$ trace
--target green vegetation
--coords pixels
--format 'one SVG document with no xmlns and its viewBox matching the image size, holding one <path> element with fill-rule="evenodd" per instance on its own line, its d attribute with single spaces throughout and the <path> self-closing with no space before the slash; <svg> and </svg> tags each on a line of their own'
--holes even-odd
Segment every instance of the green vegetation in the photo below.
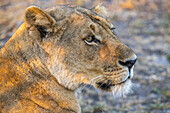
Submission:
<svg viewBox="0 0 170 113">
<path fill-rule="evenodd" d="M 157 88 L 156 87 L 152 89 L 152 92 L 157 94 L 161 94 L 161 91 Z"/>
<path fill-rule="evenodd" d="M 154 35 L 154 36 L 163 34 L 159 31 L 147 31 L 146 33 L 149 35 Z"/>
<path fill-rule="evenodd" d="M 150 109 L 157 109 L 161 110 L 167 108 L 169 108 L 169 105 L 165 103 L 155 103 L 157 104 L 152 104 L 150 105 Z"/>
<path fill-rule="evenodd" d="M 170 98 L 170 88 L 163 88 L 161 91 L 161 92 L 166 98 Z"/>
<path fill-rule="evenodd" d="M 170 13 L 169 14 L 168 12 L 167 17 L 170 21 Z"/>
<path fill-rule="evenodd" d="M 170 63 L 170 54 L 167 55 L 167 58 Z M 169 32 L 170 33 L 170 32 Z M 169 34 L 170 35 L 170 34 Z"/>
<path fill-rule="evenodd" d="M 170 35 L 170 30 L 166 32 L 168 33 L 166 34 Z"/>
<path fill-rule="evenodd" d="M 145 27 L 145 23 L 141 20 L 138 20 L 134 21 L 132 24 L 131 22 L 131 27 L 137 28 L 141 28 Z"/>
<path fill-rule="evenodd" d="M 100 104 L 96 104 L 95 106 L 94 104 L 93 111 L 94 112 L 104 112 L 105 106 Z"/>
<path fill-rule="evenodd" d="M 119 20 L 119 17 L 116 15 L 115 15 L 111 17 L 111 20 L 115 20 L 113 21 Z"/>
</svg>

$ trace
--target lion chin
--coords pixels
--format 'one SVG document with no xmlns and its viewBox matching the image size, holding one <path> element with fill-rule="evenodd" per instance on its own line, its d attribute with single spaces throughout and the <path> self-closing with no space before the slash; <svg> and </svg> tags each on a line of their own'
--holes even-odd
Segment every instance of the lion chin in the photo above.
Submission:
<svg viewBox="0 0 170 113">
<path fill-rule="evenodd" d="M 129 77 L 128 79 L 120 83 L 116 84 L 112 84 L 108 82 L 107 83 L 101 82 L 96 83 L 95 87 L 103 91 L 107 92 L 111 92 L 112 93 L 114 97 L 118 97 L 125 96 L 130 93 L 132 93 L 131 86 L 132 88 L 132 83 Z"/>
</svg>

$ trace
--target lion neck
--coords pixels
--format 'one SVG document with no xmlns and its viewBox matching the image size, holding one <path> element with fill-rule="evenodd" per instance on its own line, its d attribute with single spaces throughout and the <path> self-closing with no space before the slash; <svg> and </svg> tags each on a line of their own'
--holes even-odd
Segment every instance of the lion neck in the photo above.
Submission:
<svg viewBox="0 0 170 113">
<path fill-rule="evenodd" d="M 74 90 L 73 91 L 80 87 L 81 83 L 82 85 L 82 80 L 86 78 L 81 77 L 83 76 L 77 75 L 73 72 L 70 72 L 65 65 L 64 65 L 62 56 L 60 56 L 61 54 L 61 48 L 58 48 L 55 52 L 59 53 L 57 54 L 59 55 L 54 54 L 56 55 L 51 55 L 47 60 L 47 67 L 50 72 L 57 80 L 60 85 L 70 90 Z"/>
</svg>

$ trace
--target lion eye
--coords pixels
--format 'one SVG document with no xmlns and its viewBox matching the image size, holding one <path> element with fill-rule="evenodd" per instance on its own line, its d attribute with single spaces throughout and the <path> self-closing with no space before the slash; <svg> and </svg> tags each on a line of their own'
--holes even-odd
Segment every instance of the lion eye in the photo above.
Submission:
<svg viewBox="0 0 170 113">
<path fill-rule="evenodd" d="M 90 36 L 85 39 L 87 42 L 91 42 L 94 41 L 94 36 Z"/>
<path fill-rule="evenodd" d="M 100 41 L 98 39 L 97 40 L 93 34 L 92 36 L 90 36 L 84 39 L 85 42 L 90 45 L 96 45 L 100 43 Z"/>
</svg>

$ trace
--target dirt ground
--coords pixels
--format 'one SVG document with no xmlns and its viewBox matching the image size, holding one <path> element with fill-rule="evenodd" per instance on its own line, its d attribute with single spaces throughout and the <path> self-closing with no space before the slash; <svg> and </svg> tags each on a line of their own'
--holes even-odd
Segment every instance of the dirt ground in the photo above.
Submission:
<svg viewBox="0 0 170 113">
<path fill-rule="evenodd" d="M 87 8 L 91 8 L 96 4 L 102 1 L 108 9 L 110 19 L 116 28 L 116 32 L 122 41 L 130 47 L 137 53 L 138 59 L 134 72 L 133 83 L 134 83 L 133 92 L 125 97 L 119 98 L 114 98 L 112 94 L 108 94 L 97 89 L 91 86 L 87 86 L 79 91 L 78 96 L 81 107 L 83 113 L 170 113 L 170 0 L 133 0 L 131 5 L 131 2 L 126 2 L 126 0 L 92 0 L 94 1 L 86 0 L 26 0 L 28 1 L 20 0 L 0 0 L 0 48 L 3 47 L 4 43 L 8 40 L 22 23 L 24 19 L 24 12 L 26 8 L 31 5 L 36 5 L 42 8 L 46 8 L 54 5 L 65 4 L 76 4 L 81 5 Z"/>
</svg>

